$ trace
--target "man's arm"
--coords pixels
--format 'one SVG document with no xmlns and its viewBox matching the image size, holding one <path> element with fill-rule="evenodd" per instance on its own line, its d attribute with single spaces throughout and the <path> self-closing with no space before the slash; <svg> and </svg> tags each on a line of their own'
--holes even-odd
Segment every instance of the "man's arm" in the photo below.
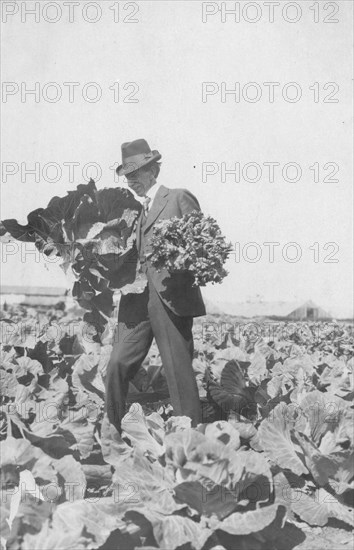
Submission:
<svg viewBox="0 0 354 550">
<path fill-rule="evenodd" d="M 198 201 L 194 195 L 189 191 L 185 189 L 182 189 L 180 194 L 179 197 L 179 203 L 182 215 L 188 214 L 192 212 L 193 211 L 200 211 L 201 209 Z"/>
</svg>

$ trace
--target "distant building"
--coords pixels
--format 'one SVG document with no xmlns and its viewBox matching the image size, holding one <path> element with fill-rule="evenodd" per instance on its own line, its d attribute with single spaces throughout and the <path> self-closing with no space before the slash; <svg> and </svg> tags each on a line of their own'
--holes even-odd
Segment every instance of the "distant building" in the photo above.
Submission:
<svg viewBox="0 0 354 550">
<path fill-rule="evenodd" d="M 276 319 L 282 319 L 299 321 L 303 320 L 310 321 L 327 320 L 332 319 L 332 314 L 317 305 L 311 300 L 303 302 L 286 302 L 282 301 L 276 302 L 250 302 L 227 304 L 219 304 L 223 309 L 225 313 L 236 316 L 249 318 L 264 317 Z"/>
<path fill-rule="evenodd" d="M 51 308 L 60 302 L 64 302 L 66 306 L 71 306 L 72 299 L 66 288 L 58 287 L 39 287 L 2 285 L 0 289 L 0 303 L 2 307 L 5 303 L 9 305 L 12 304 L 17 304 L 29 307 L 35 307 L 44 310 Z"/>
</svg>

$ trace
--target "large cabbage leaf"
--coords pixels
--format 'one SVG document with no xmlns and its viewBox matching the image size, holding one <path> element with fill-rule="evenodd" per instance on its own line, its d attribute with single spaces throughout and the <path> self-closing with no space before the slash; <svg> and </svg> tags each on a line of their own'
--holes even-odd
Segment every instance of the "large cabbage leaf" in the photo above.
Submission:
<svg viewBox="0 0 354 550">
<path fill-rule="evenodd" d="M 354 527 L 354 522 L 353 509 L 343 504 L 332 494 L 323 488 L 320 488 L 311 496 L 298 489 L 293 490 L 292 503 L 292 510 L 304 521 L 311 525 L 320 526 L 324 526 L 328 522 L 329 518 L 335 518 L 344 522 Z"/>
<path fill-rule="evenodd" d="M 17 240 L 25 242 L 33 242 L 39 251 L 48 256 L 59 256 L 62 260 L 61 266 L 66 272 L 70 269 L 76 280 L 71 293 L 82 308 L 88 310 L 83 320 L 95 326 L 97 335 L 101 334 L 113 309 L 113 289 L 124 289 L 124 285 L 129 285 L 129 292 L 142 292 L 145 283 L 139 279 L 135 288 L 137 269 L 137 254 L 134 231 L 136 221 L 142 206 L 128 189 L 118 188 L 106 188 L 98 191 L 92 178 L 87 185 L 78 185 L 76 190 L 68 192 L 65 197 L 53 197 L 46 208 L 38 208 L 27 215 L 28 225 L 21 225 L 14 219 L 3 220 L 0 226 L 0 236 L 8 235 Z"/>
<path fill-rule="evenodd" d="M 260 441 L 269 458 L 284 469 L 288 469 L 300 476 L 308 472 L 306 467 L 302 449 L 297 445 L 292 436 L 292 429 L 296 421 L 294 417 L 294 410 L 282 403 L 274 408 L 270 417 L 264 420 L 261 424 L 259 430 Z"/>
<path fill-rule="evenodd" d="M 42 529 L 39 533 L 34 535 L 27 533 L 24 538 L 23 549 L 28 550 L 46 549 L 60 550 L 64 549 L 73 550 L 95 549 L 100 547 L 107 539 L 112 531 L 120 527 L 124 526 L 119 513 L 119 505 L 113 502 L 113 498 L 102 498 L 96 503 L 85 500 L 80 500 L 72 502 L 65 502 L 57 507 L 51 519 L 47 520 Z"/>
<path fill-rule="evenodd" d="M 278 503 L 275 503 L 268 506 L 241 513 L 237 512 L 232 514 L 221 522 L 219 526 L 220 529 L 234 535 L 247 535 L 261 530 L 271 524 L 276 518 L 278 510 Z M 284 519 L 286 509 L 282 505 L 282 511 L 281 509 L 282 516 Z"/>
</svg>

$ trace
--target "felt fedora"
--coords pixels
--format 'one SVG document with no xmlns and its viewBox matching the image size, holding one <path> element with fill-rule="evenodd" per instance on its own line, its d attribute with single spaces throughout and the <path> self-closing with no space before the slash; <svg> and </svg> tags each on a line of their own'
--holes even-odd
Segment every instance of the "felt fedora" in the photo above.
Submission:
<svg viewBox="0 0 354 550">
<path fill-rule="evenodd" d="M 154 161 L 157 161 L 161 159 L 161 154 L 156 150 L 151 150 L 145 139 L 139 139 L 132 141 L 123 143 L 121 147 L 122 155 L 122 164 L 116 169 L 117 175 L 124 175 L 134 171 Z"/>
</svg>

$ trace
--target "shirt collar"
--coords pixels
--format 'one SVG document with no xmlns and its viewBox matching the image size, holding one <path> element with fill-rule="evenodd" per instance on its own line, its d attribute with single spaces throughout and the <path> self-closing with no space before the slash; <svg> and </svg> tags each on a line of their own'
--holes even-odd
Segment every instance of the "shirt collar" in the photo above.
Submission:
<svg viewBox="0 0 354 550">
<path fill-rule="evenodd" d="M 156 183 L 147 191 L 146 196 L 150 198 L 151 200 L 151 205 L 153 201 L 157 193 L 157 192 L 161 186 L 161 184 L 157 183 Z"/>
</svg>

